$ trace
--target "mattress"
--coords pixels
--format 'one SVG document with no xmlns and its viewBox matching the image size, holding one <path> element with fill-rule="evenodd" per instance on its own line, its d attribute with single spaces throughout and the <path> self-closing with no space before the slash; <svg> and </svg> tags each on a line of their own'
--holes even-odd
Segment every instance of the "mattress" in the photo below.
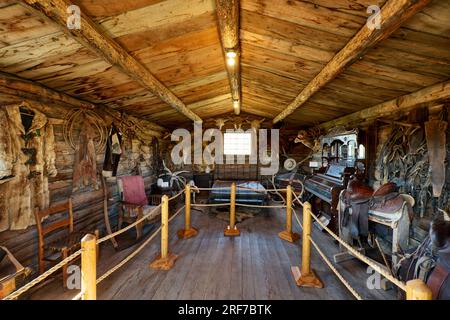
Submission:
<svg viewBox="0 0 450 320">
<path fill-rule="evenodd" d="M 232 181 L 216 180 L 213 185 L 213 188 L 219 188 L 221 189 L 211 191 L 209 197 L 209 201 L 212 203 L 224 203 L 230 201 L 231 185 L 234 182 L 236 183 L 236 203 L 254 204 L 261 205 L 265 202 L 267 194 L 266 189 L 260 183 L 256 181 Z M 249 189 L 256 189 L 254 190 L 247 190 Z"/>
</svg>

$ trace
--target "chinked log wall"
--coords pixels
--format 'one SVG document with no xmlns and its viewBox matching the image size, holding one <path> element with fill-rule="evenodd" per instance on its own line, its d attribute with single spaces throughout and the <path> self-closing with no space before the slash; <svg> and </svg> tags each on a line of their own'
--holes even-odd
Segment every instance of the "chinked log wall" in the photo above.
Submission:
<svg viewBox="0 0 450 320">
<path fill-rule="evenodd" d="M 57 176 L 53 178 L 49 177 L 50 205 L 66 200 L 72 194 L 72 178 L 75 152 L 65 141 L 63 135 L 63 118 L 69 109 L 53 105 L 44 107 L 40 111 L 44 112 L 54 126 Z M 103 202 L 103 191 L 101 186 L 99 190 L 87 189 L 73 194 L 74 204 L 74 227 L 76 231 L 93 230 L 97 228 L 104 234 Z M 0 244 L 8 248 L 24 266 L 30 266 L 35 272 L 37 268 L 37 235 L 36 228 L 33 224 L 25 230 L 8 231 L 0 232 Z M 153 151 L 150 147 L 142 145 L 140 141 L 133 139 L 133 147 L 131 152 L 126 148 L 119 165 L 118 175 L 135 174 L 136 164 L 140 167 L 140 171 L 144 177 L 146 187 L 148 192 L 154 180 L 152 170 L 148 165 L 151 161 Z M 110 217 L 114 228 L 117 215 L 117 204 L 119 199 L 117 185 L 114 179 L 107 183 L 109 192 L 114 200 L 109 202 Z M 97 170 L 101 172 L 104 154 L 100 152 L 97 156 Z M 97 111 L 109 124 L 111 117 L 104 112 Z M 143 158 L 147 161 L 144 163 L 138 162 Z"/>
</svg>

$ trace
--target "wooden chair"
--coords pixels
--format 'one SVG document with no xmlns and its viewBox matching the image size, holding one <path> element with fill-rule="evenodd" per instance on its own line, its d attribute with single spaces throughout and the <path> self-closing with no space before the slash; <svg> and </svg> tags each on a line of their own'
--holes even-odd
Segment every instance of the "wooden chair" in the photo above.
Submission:
<svg viewBox="0 0 450 320">
<path fill-rule="evenodd" d="M 36 208 L 35 213 L 35 217 L 38 234 L 38 254 L 39 274 L 44 273 L 46 262 L 55 263 L 60 260 L 63 260 L 80 248 L 80 243 L 86 232 L 74 232 L 73 223 L 72 198 L 68 202 L 40 211 Z M 63 279 L 63 284 L 66 289 L 68 276 L 67 271 L 68 266 L 67 264 L 62 267 Z M 51 219 L 50 215 L 67 212 L 67 217 L 60 219 Z M 49 237 L 53 235 L 51 240 L 47 242 L 45 240 L 46 235 Z M 43 223 L 42 220 L 47 217 L 50 221 Z M 94 232 L 98 239 L 99 234 L 98 229 Z M 62 232 L 65 228 L 68 232 Z"/>
<path fill-rule="evenodd" d="M 124 176 L 118 178 L 119 192 L 121 196 L 121 202 L 119 206 L 118 225 L 118 229 L 121 229 L 123 222 L 130 224 L 140 219 L 148 212 L 153 209 L 156 205 L 148 205 L 148 199 L 145 192 L 144 179 L 140 176 Z M 140 239 L 143 234 L 144 221 L 136 225 L 136 240 Z M 150 220 L 156 217 L 160 213 L 156 212 L 146 220 Z"/>
</svg>

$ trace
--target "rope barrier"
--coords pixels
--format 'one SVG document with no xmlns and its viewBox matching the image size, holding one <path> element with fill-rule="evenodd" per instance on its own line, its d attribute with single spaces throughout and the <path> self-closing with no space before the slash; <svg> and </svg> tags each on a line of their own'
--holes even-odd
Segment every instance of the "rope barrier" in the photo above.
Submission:
<svg viewBox="0 0 450 320">
<path fill-rule="evenodd" d="M 80 255 L 81 255 L 81 249 L 80 249 L 57 264 L 39 276 L 23 286 L 6 297 L 2 300 L 12 300 L 16 299 L 21 295 L 37 284 L 41 282 L 68 263 L 75 259 Z"/>
<path fill-rule="evenodd" d="M 237 203 L 234 205 L 239 206 L 247 207 L 262 208 L 286 208 L 286 205 L 252 205 L 240 203 Z"/>
<path fill-rule="evenodd" d="M 347 249 L 352 255 L 365 263 L 388 280 L 404 291 L 406 291 L 406 284 L 401 281 L 397 279 L 383 269 L 378 265 L 373 263 L 369 258 L 363 255 L 356 250 L 350 245 L 344 241 L 320 221 L 320 219 L 311 212 L 311 215 L 323 229 L 327 231 L 330 235 Z"/>
<path fill-rule="evenodd" d="M 335 267 L 322 251 L 312 238 L 313 237 L 309 236 L 309 239 L 319 254 L 325 262 L 335 274 L 338 278 L 344 285 L 354 296 L 357 300 L 363 300 L 362 298 L 357 292 L 347 281 Z M 302 225 L 295 210 L 294 211 L 293 209 L 295 218 L 301 229 L 303 229 Z"/>
<path fill-rule="evenodd" d="M 137 220 L 133 223 L 115 232 L 97 240 L 97 244 L 101 244 L 101 243 L 106 241 L 112 238 L 117 236 L 117 235 L 121 234 L 134 227 L 145 220 L 150 216 L 157 210 L 161 208 L 161 204 L 151 210 L 150 212 L 146 214 L 141 218 Z"/>
<path fill-rule="evenodd" d="M 248 190 L 258 192 L 272 192 L 279 191 L 284 192 L 287 190 L 285 189 L 258 189 L 252 188 L 236 185 L 236 188 L 239 189 Z M 207 188 L 203 188 L 195 187 L 195 190 L 203 191 L 207 191 L 226 190 L 230 190 L 230 188 L 229 187 L 225 187 Z"/>
<path fill-rule="evenodd" d="M 239 189 L 252 191 L 257 192 L 276 192 L 274 191 L 282 192 L 286 192 L 286 189 L 258 189 L 246 187 L 237 185 L 236 188 Z"/>
<path fill-rule="evenodd" d="M 195 187 L 196 190 L 203 191 L 221 190 L 228 190 L 231 188 L 227 187 L 223 187 L 209 188 L 203 188 Z"/>
<path fill-rule="evenodd" d="M 315 248 L 325 262 L 338 278 L 344 285 L 354 296 L 357 300 L 363 300 L 363 299 L 356 291 L 347 281 L 341 274 L 334 266 L 331 262 L 321 250 L 319 246 L 314 241 L 310 235 L 309 237 L 308 237 L 311 242 L 311 243 Z"/>
<path fill-rule="evenodd" d="M 71 299 L 72 300 L 81 300 L 81 298 L 84 293 L 82 290 L 81 292 L 80 292 Z"/>
<path fill-rule="evenodd" d="M 185 192 L 184 191 L 183 189 L 182 191 L 181 191 L 175 195 L 169 198 L 168 200 L 170 201 L 178 197 Z"/>
<path fill-rule="evenodd" d="M 162 227 L 161 226 L 147 239 L 134 251 L 130 254 L 123 260 L 103 274 L 102 276 L 97 279 L 96 283 L 97 285 L 113 273 L 120 268 L 138 254 L 149 242 L 155 238 L 160 231 L 161 231 Z M 186 206 L 182 206 L 173 216 L 169 218 L 169 222 L 173 220 L 185 207 Z"/>
<path fill-rule="evenodd" d="M 296 201 L 297 201 L 303 208 L 304 204 L 300 199 L 295 192 L 292 192 Z"/>
</svg>

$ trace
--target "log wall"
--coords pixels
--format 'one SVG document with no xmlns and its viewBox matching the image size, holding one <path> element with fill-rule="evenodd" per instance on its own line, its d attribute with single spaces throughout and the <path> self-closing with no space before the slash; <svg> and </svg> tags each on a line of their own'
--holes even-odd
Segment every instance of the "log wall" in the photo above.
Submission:
<svg viewBox="0 0 450 320">
<path fill-rule="evenodd" d="M 54 127 L 57 176 L 49 179 L 50 205 L 65 201 L 72 195 L 74 203 L 74 227 L 76 231 L 87 231 L 99 229 L 101 234 L 105 234 L 103 212 L 103 191 L 99 180 L 99 191 L 89 187 L 72 194 L 72 180 L 75 152 L 65 141 L 63 135 L 63 119 L 68 110 L 64 107 L 53 105 L 38 104 L 32 106 L 45 113 Z M 136 139 L 123 141 L 123 153 L 120 161 L 117 175 L 142 174 L 144 178 L 147 191 L 149 191 L 152 183 L 154 182 L 152 164 L 153 150 L 150 144 L 146 144 Z M 7 247 L 23 265 L 32 267 L 35 272 L 37 263 L 37 236 L 36 227 L 32 225 L 25 230 L 9 230 L 0 233 L 0 244 Z M 117 205 L 119 197 L 115 178 L 109 178 L 107 184 L 110 196 L 109 207 L 111 223 L 114 229 L 116 225 Z M 103 165 L 104 152 L 97 154 L 97 169 L 100 173 Z M 98 114 L 109 124 L 112 120 L 110 116 L 99 109 Z"/>
</svg>

